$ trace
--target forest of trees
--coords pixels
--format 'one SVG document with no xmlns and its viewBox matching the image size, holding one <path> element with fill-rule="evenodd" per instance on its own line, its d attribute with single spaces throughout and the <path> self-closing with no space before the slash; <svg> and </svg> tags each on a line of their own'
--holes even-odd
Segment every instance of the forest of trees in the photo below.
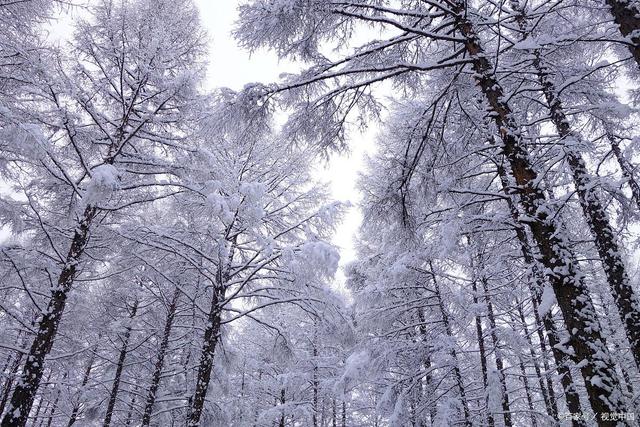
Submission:
<svg viewBox="0 0 640 427">
<path fill-rule="evenodd" d="M 4 427 L 105 426 L 375 427 L 482 426 L 635 426 L 640 420 L 640 119 L 640 0 L 248 0 L 239 2 L 232 37 L 245 52 L 270 52 L 298 69 L 271 83 L 246 82 L 243 90 L 208 89 L 205 81 L 212 44 L 192 0 L 0 0 L 0 425 Z M 356 260 L 342 266 L 334 233 L 351 206 L 336 201 L 315 167 L 352 150 L 363 130 L 374 128 L 377 134 L 357 184 L 363 221 L 354 238 Z M 51 40 L 49 27 L 61 19 L 71 19 L 73 29 L 62 42 Z"/>
</svg>

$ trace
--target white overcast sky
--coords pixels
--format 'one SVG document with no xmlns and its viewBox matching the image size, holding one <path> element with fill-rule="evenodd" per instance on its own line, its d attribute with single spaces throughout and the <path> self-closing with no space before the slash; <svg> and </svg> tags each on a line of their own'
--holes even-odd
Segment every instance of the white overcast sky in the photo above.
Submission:
<svg viewBox="0 0 640 427">
<path fill-rule="evenodd" d="M 210 38 L 210 61 L 208 75 L 209 88 L 226 87 L 238 90 L 251 82 L 261 82 L 266 83 L 276 81 L 281 73 L 296 71 L 296 66 L 285 61 L 280 62 L 274 53 L 266 51 L 255 52 L 251 54 L 239 48 L 231 35 L 237 15 L 238 0 L 194 0 L 200 9 L 202 24 L 206 27 Z M 334 199 L 342 201 L 349 201 L 355 205 L 360 199 L 355 185 L 358 174 L 363 168 L 364 155 L 373 147 L 371 140 L 375 134 L 375 129 L 371 129 L 364 135 L 356 134 L 352 136 L 351 152 L 347 155 L 333 156 L 327 164 L 318 166 L 318 175 L 321 180 L 329 183 Z M 353 206 L 338 229 L 334 242 L 341 250 L 341 265 L 354 259 L 353 238 L 361 221 L 361 216 L 357 207 Z M 342 284 L 344 277 L 341 271 L 337 277 L 338 287 Z"/>
</svg>

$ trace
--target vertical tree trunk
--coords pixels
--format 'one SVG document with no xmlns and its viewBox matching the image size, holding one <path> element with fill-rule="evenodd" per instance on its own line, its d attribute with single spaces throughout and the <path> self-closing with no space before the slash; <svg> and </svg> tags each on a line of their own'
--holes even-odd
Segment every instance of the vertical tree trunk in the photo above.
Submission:
<svg viewBox="0 0 640 427">
<path fill-rule="evenodd" d="M 526 397 L 527 403 L 530 413 L 531 427 L 537 427 L 537 421 L 531 392 L 527 375 L 526 369 L 522 360 L 519 356 L 519 366 L 520 370 Z"/>
<path fill-rule="evenodd" d="M 139 386 L 135 386 L 133 390 L 132 396 L 128 406 L 128 409 L 124 425 L 127 426 L 131 425 L 136 399 L 136 394 Z"/>
<path fill-rule="evenodd" d="M 58 385 L 58 389 L 56 392 L 56 396 L 49 412 L 48 419 L 46 426 L 46 427 L 50 427 L 52 423 L 57 409 L 61 391 Z M 63 377 L 63 382 L 65 381 L 67 377 L 67 373 L 65 373 Z"/>
<path fill-rule="evenodd" d="M 509 397 L 504 370 L 505 370 L 498 338 L 495 316 L 491 299 L 489 295 L 488 284 L 487 278 L 483 276 L 480 281 L 482 282 L 487 308 L 487 315 L 489 320 L 490 334 L 494 348 L 494 354 L 497 372 L 501 389 L 501 401 L 505 426 L 510 427 L 513 425 L 512 420 Z"/>
<path fill-rule="evenodd" d="M 121 380 L 122 373 L 124 368 L 125 361 L 128 351 L 128 346 L 131 335 L 132 325 L 130 324 L 126 327 L 122 342 L 122 344 L 118 360 L 114 379 L 108 403 L 103 427 L 109 427 L 112 419 L 115 406 L 117 402 L 117 397 Z M 139 302 L 136 300 L 133 305 L 129 317 L 130 321 L 135 318 L 137 311 Z"/>
<path fill-rule="evenodd" d="M 545 328 L 558 373 L 562 384 L 569 413 L 582 413 L 580 402 L 568 364 L 568 355 L 563 352 L 560 347 L 560 339 L 554 321 L 549 311 L 542 316 L 542 322 Z M 514 230 L 520 246 L 526 264 L 530 266 L 532 272 L 531 276 L 534 283 L 529 283 L 535 321 L 540 324 L 539 306 L 545 282 L 544 276 L 538 267 L 538 262 L 535 258 L 525 230 L 520 221 L 518 209 L 512 199 L 508 196 L 507 203 L 514 222 Z M 509 184 L 506 170 L 498 164 L 498 171 L 502 184 L 502 190 L 509 196 Z M 540 328 L 537 330 L 542 351 L 546 353 L 546 346 L 544 337 Z M 572 426 L 577 427 L 585 427 L 583 420 L 572 420 Z M 549 376 L 548 383 L 548 389 L 553 391 L 553 385 Z M 557 414 L 557 407 L 554 400 L 554 414 Z M 554 275 L 553 280 L 558 278 Z"/>
<path fill-rule="evenodd" d="M 590 402 L 600 426 L 607 425 L 602 414 L 616 412 L 626 412 L 619 381 L 591 298 L 570 252 L 554 223 L 543 192 L 537 186 L 538 177 L 523 143 L 521 133 L 504 96 L 504 91 L 494 76 L 491 65 L 483 49 L 473 24 L 466 15 L 465 3 L 459 0 L 455 4 L 453 16 L 457 28 L 465 38 L 465 48 L 471 59 L 477 82 L 492 112 L 492 116 L 501 137 L 503 154 L 508 161 L 517 186 L 520 202 L 528 218 L 527 223 L 538 246 L 542 262 L 548 275 L 571 337 L 571 345 L 580 364 Z"/>
<path fill-rule="evenodd" d="M 611 225 L 606 211 L 600 200 L 583 158 L 571 145 L 580 141 L 580 136 L 572 130 L 560 99 L 556 94 L 556 89 L 542 62 L 540 53 L 536 51 L 536 59 L 534 63 L 546 99 L 550 109 L 552 120 L 559 134 L 568 143 L 565 150 L 582 209 L 595 240 L 596 247 L 611 289 L 617 309 L 629 340 L 636 365 L 640 368 L 640 300 L 634 291 L 629 279 L 616 238 L 616 234 Z"/>
<path fill-rule="evenodd" d="M 158 352 L 157 358 L 152 376 L 151 384 L 147 396 L 142 421 L 142 426 L 148 426 L 150 423 L 152 413 L 156 398 L 156 394 L 158 390 L 163 367 L 164 367 L 164 360 L 169 344 L 169 339 L 176 311 L 177 304 L 180 290 L 176 287 L 172 299 L 169 304 L 167 310 L 167 315 L 164 327 L 163 335 Z"/>
<path fill-rule="evenodd" d="M 187 425 L 189 427 L 195 427 L 199 426 L 207 391 L 211 376 L 216 348 L 219 338 L 221 322 L 221 308 L 219 304 L 224 298 L 224 291 L 221 286 L 213 291 L 212 302 L 208 318 L 204 336 L 204 341 L 199 364 L 195 390 L 191 400 Z"/>
<path fill-rule="evenodd" d="M 318 368 L 317 359 L 318 355 L 317 344 L 317 326 L 314 322 L 314 342 L 312 343 L 313 347 L 313 376 L 312 380 L 313 394 L 313 410 L 312 419 L 313 427 L 318 427 L 318 390 L 319 386 L 318 375 Z"/>
<path fill-rule="evenodd" d="M 483 383 L 483 388 L 485 396 L 485 400 L 487 419 L 487 423 L 489 427 L 495 427 L 495 422 L 492 411 L 489 404 L 488 385 L 488 370 L 482 325 L 482 321 L 479 315 L 475 314 L 475 321 L 478 344 L 480 361 Z M 474 308 L 478 306 L 478 291 L 475 279 L 472 283 L 473 299 Z"/>
<path fill-rule="evenodd" d="M 633 45 L 628 47 L 633 56 L 638 66 L 640 67 L 640 12 L 633 6 L 629 0 L 606 0 L 606 3 L 609 7 L 616 23 L 619 27 L 620 31 L 625 38 L 629 38 Z"/>
<path fill-rule="evenodd" d="M 64 311 L 68 294 L 76 277 L 78 264 L 89 238 L 89 230 L 97 211 L 94 207 L 88 206 L 83 213 L 83 217 L 75 230 L 71 245 L 61 272 L 46 309 L 37 323 L 36 327 L 37 331 L 24 364 L 21 377 L 13 392 L 8 410 L 2 420 L 1 427 L 24 427 L 31 409 L 42 378 L 46 357 L 52 349 L 60 321 Z"/>
<path fill-rule="evenodd" d="M 536 374 L 547 412 L 550 418 L 557 421 L 558 419 L 557 407 L 552 407 L 550 400 L 548 389 L 545 386 L 539 363 L 538 362 L 533 343 L 530 336 L 522 306 L 516 297 L 515 301 L 519 319 L 522 326 L 522 329 L 529 348 L 529 354 Z M 549 375 L 547 373 L 547 379 L 549 379 Z M 551 391 L 553 386 L 551 384 Z M 545 357 L 543 353 L 543 359 Z M 554 405 L 555 403 L 555 397 L 554 399 Z"/>
<path fill-rule="evenodd" d="M 533 51 L 534 57 L 533 65 L 550 111 L 551 119 L 564 144 L 564 148 L 582 210 L 595 241 L 596 247 L 620 316 L 623 322 L 636 364 L 640 369 L 640 299 L 634 291 L 629 279 L 614 231 L 605 208 L 601 202 L 593 179 L 588 172 L 585 161 L 574 146 L 582 141 L 581 136 L 572 129 L 560 98 L 542 57 L 541 51 L 537 49 Z M 512 7 L 518 14 L 517 19 L 522 30 L 527 31 L 527 20 L 524 8 L 520 6 L 518 0 L 511 0 Z"/>
<path fill-rule="evenodd" d="M 3 386 L 2 394 L 2 398 L 0 400 L 0 416 L 4 413 L 5 407 L 10 395 L 14 380 L 20 366 L 24 353 L 20 352 L 17 355 L 11 366 L 7 379 Z"/>
<path fill-rule="evenodd" d="M 337 427 L 337 421 L 338 423 L 337 417 L 337 413 L 336 400 L 334 397 L 332 400 L 332 427 Z"/>
<path fill-rule="evenodd" d="M 78 399 L 81 397 L 87 384 L 89 380 L 95 357 L 95 353 L 92 353 L 84 373 L 83 379 L 81 385 L 81 390 Z M 67 427 L 71 427 L 77 420 L 78 415 L 81 404 L 79 400 L 73 407 L 72 412 Z"/>
<path fill-rule="evenodd" d="M 614 153 L 623 176 L 626 180 L 632 192 L 632 197 L 635 203 L 639 213 L 640 213 L 640 185 L 633 175 L 634 168 L 625 157 L 620 148 L 619 143 L 612 135 L 607 135 L 611 145 L 612 151 Z"/>
<path fill-rule="evenodd" d="M 422 366 L 426 373 L 425 377 L 426 387 L 426 393 L 430 395 L 435 391 L 432 390 L 433 384 L 433 380 L 432 376 L 431 371 L 432 364 L 430 355 L 427 355 L 423 362 Z M 419 324 L 419 331 L 422 338 L 422 342 L 426 344 L 428 341 L 427 336 L 427 332 L 425 316 L 422 308 L 418 308 L 417 313 Z M 429 405 L 429 415 L 432 422 L 434 422 L 436 415 L 436 410 L 435 403 L 430 398 Z M 425 390 L 422 390 L 423 394 L 425 393 Z M 422 396 L 423 398 L 426 396 Z"/>
<path fill-rule="evenodd" d="M 451 348 L 450 352 L 453 362 L 453 366 L 452 368 L 461 402 L 463 407 L 464 425 L 468 427 L 472 426 L 472 425 L 468 403 L 466 396 L 462 375 L 459 366 L 458 357 L 455 348 Z M 434 286 L 435 295 L 437 300 L 440 311 L 443 324 L 445 328 L 445 332 L 449 338 L 454 338 L 451 326 L 448 312 L 444 304 L 438 282 L 431 261 L 429 261 L 429 270 Z"/>
<path fill-rule="evenodd" d="M 284 407 L 281 412 L 282 412 L 279 424 L 279 427 L 285 427 L 285 412 Z M 280 399 L 280 403 L 282 406 L 286 403 L 285 396 L 285 388 L 281 389 Z"/>
</svg>

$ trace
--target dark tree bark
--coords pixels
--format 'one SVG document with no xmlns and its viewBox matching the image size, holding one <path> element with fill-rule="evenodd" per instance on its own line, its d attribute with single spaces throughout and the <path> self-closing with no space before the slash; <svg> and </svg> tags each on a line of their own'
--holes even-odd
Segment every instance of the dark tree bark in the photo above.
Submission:
<svg viewBox="0 0 640 427">
<path fill-rule="evenodd" d="M 487 423 L 489 427 L 495 427 L 495 422 L 492 411 L 489 405 L 488 386 L 488 369 L 482 324 L 481 318 L 477 313 L 475 316 L 475 321 L 478 344 L 480 361 L 483 383 L 483 388 L 485 396 L 485 400 L 487 419 Z M 474 279 L 472 283 L 473 299 L 474 307 L 478 307 L 478 294 L 477 283 Z"/>
<path fill-rule="evenodd" d="M 0 400 L 0 415 L 3 414 L 11 392 L 13 386 L 14 380 L 18 372 L 24 353 L 18 353 L 11 366 L 11 368 L 8 373 L 6 382 L 3 384 L 2 397 Z"/>
<path fill-rule="evenodd" d="M 431 372 L 432 364 L 429 353 L 423 362 L 423 368 L 426 373 L 425 379 L 426 385 L 426 390 L 423 390 L 423 395 L 425 391 L 428 395 L 434 392 L 433 387 L 433 377 Z M 420 324 L 419 329 L 420 334 L 426 347 L 428 344 L 426 322 L 423 310 L 420 307 L 417 311 L 418 320 Z M 435 402 L 431 401 L 429 405 L 429 414 L 432 424 L 435 420 L 436 414 L 436 409 Z"/>
<path fill-rule="evenodd" d="M 58 407 L 59 398 L 60 398 L 61 391 L 58 385 L 58 388 L 56 392 L 56 397 L 49 411 L 48 420 L 46 426 L 46 427 L 50 427 L 52 423 Z M 67 375 L 66 371 L 63 377 L 63 383 L 66 379 L 68 374 Z"/>
<path fill-rule="evenodd" d="M 127 426 L 131 425 L 133 417 L 133 414 L 135 406 L 137 391 L 138 387 L 136 386 L 135 385 L 132 395 L 131 399 L 128 406 L 128 409 L 124 425 Z"/>
<path fill-rule="evenodd" d="M 221 309 L 220 304 L 224 299 L 224 291 L 221 286 L 213 290 L 213 296 L 204 337 L 204 341 L 198 371 L 195 390 L 191 400 L 187 424 L 188 427 L 195 427 L 199 426 L 200 421 L 212 372 L 216 347 L 218 343 L 220 332 L 222 307 Z"/>
<path fill-rule="evenodd" d="M 558 416 L 557 407 L 552 406 L 550 396 L 549 390 L 553 393 L 553 385 L 551 384 L 549 389 L 548 389 L 545 385 L 543 377 L 532 340 L 527 326 L 527 322 L 520 301 L 516 298 L 515 302 L 518 314 L 518 320 L 520 321 L 523 332 L 529 348 L 529 353 L 539 385 L 542 396 L 546 407 L 547 413 L 552 420 L 558 420 Z M 549 380 L 551 376 L 547 375 L 547 380 Z M 553 399 L 553 403 L 555 406 L 555 396 Z M 543 360 L 545 359 L 545 355 L 543 352 Z"/>
<path fill-rule="evenodd" d="M 42 378 L 46 357 L 50 352 L 57 334 L 58 327 L 64 311 L 68 294 L 76 277 L 79 262 L 88 241 L 91 224 L 97 212 L 96 207 L 88 206 L 84 211 L 82 219 L 75 230 L 71 245 L 61 272 L 58 279 L 56 288 L 53 289 L 47 308 L 37 322 L 36 328 L 37 332 L 23 367 L 20 380 L 15 388 L 11 398 L 9 407 L 0 425 L 4 427 L 25 427 L 33 403 Z"/>
<path fill-rule="evenodd" d="M 332 427 L 337 427 L 337 409 L 336 400 L 334 397 L 332 400 Z"/>
<path fill-rule="evenodd" d="M 616 23 L 619 27 L 620 31 L 625 38 L 629 38 L 633 46 L 629 46 L 629 50 L 632 54 L 638 66 L 640 67 L 640 12 L 633 6 L 629 0 L 606 0 L 606 3 L 609 7 Z"/>
<path fill-rule="evenodd" d="M 538 176 L 533 167 L 521 135 L 520 129 L 504 96 L 504 90 L 496 79 L 489 61 L 482 47 L 474 25 L 466 13 L 465 2 L 457 0 L 452 14 L 456 27 L 465 38 L 464 44 L 467 53 L 471 58 L 476 80 L 492 112 L 492 116 L 502 141 L 502 151 L 509 164 L 511 173 L 515 181 L 520 203 L 528 219 L 527 223 L 539 250 L 541 261 L 548 275 L 571 337 L 571 344 L 577 360 L 581 361 L 581 371 L 584 377 L 588 396 L 599 425 L 607 425 L 602 414 L 616 412 L 626 412 L 619 381 L 592 301 L 587 288 L 569 251 L 550 214 L 544 193 L 538 186 Z"/>
<path fill-rule="evenodd" d="M 532 396 L 527 375 L 526 369 L 522 360 L 519 356 L 519 368 L 520 370 L 526 397 L 532 427 L 537 427 L 537 421 L 534 408 Z"/>
<path fill-rule="evenodd" d="M 542 62 L 538 51 L 534 63 L 546 99 L 550 109 L 552 120 L 559 134 L 569 145 L 566 149 L 567 160 L 571 170 L 583 212 L 594 237 L 597 250 L 610 286 L 617 308 L 631 346 L 636 365 L 640 368 L 640 300 L 634 291 L 627 273 L 620 249 L 616 239 L 616 234 L 611 225 L 606 211 L 594 187 L 592 178 L 588 172 L 585 162 L 582 157 L 571 145 L 581 140 L 579 135 L 572 130 L 560 99 L 556 94 L 556 89 Z"/>
<path fill-rule="evenodd" d="M 318 427 L 318 409 L 319 403 L 318 394 L 319 390 L 318 371 L 317 359 L 318 355 L 317 344 L 317 325 L 314 324 L 314 342 L 312 343 L 313 347 L 313 376 L 312 380 L 313 396 L 313 410 L 312 419 L 313 427 Z"/>
<path fill-rule="evenodd" d="M 636 364 L 640 369 L 640 299 L 634 291 L 629 279 L 616 237 L 616 233 L 611 225 L 607 212 L 598 195 L 594 181 L 587 169 L 586 163 L 574 146 L 582 141 L 581 136 L 572 129 L 561 100 L 548 70 L 543 61 L 541 52 L 537 49 L 533 51 L 534 58 L 533 65 L 550 111 L 551 119 L 559 135 L 563 140 L 567 162 L 571 171 L 582 210 L 595 241 L 596 247 L 620 316 L 630 343 Z M 517 19 L 522 30 L 527 31 L 527 18 L 524 10 L 517 1 L 512 1 L 512 6 L 518 14 Z"/>
<path fill-rule="evenodd" d="M 560 347 L 560 340 L 556 326 L 550 312 L 546 312 L 542 318 L 542 323 L 545 328 L 558 373 L 562 384 L 569 413 L 582 413 L 579 396 L 576 390 L 569 366 L 568 355 L 563 352 Z M 514 222 L 514 231 L 519 242 L 525 264 L 530 266 L 532 272 L 529 287 L 535 320 L 537 324 L 541 323 L 539 308 L 541 297 L 545 284 L 545 277 L 538 267 L 538 261 L 535 257 L 524 227 L 520 222 L 518 209 L 512 198 L 508 196 L 507 203 Z M 502 190 L 509 196 L 509 184 L 506 170 L 499 164 L 497 168 L 502 184 Z M 546 353 L 545 337 L 539 327 L 537 330 L 540 343 L 543 353 Z M 581 420 L 572 420 L 573 427 L 584 427 L 585 423 Z M 553 385 L 549 376 L 548 383 L 548 389 L 553 391 Z M 554 413 L 557 413 L 557 407 L 554 400 Z M 556 275 L 551 278 L 557 280 Z"/>
<path fill-rule="evenodd" d="M 459 366 L 457 353 L 455 349 L 451 348 L 450 352 L 453 362 L 453 366 L 452 368 L 461 402 L 463 407 L 464 425 L 468 427 L 472 426 L 470 412 L 462 376 Z M 443 324 L 445 328 L 445 332 L 449 338 L 453 338 L 453 332 L 450 321 L 448 312 L 444 304 L 441 294 L 439 285 L 431 262 L 429 262 L 429 270 L 434 286 L 435 295 L 437 300 L 440 311 Z"/>
<path fill-rule="evenodd" d="M 623 176 L 626 180 L 631 190 L 633 199 L 640 214 L 640 185 L 634 176 L 634 168 L 625 157 L 620 148 L 619 141 L 614 137 L 608 134 L 607 136 L 610 142 L 612 151 L 615 156 Z"/>
<path fill-rule="evenodd" d="M 118 360 L 114 379 L 108 403 L 103 427 L 109 427 L 112 419 L 119 391 L 122 373 L 124 368 L 125 361 L 128 351 L 128 347 L 131 335 L 132 327 L 130 323 L 126 328 L 122 340 L 122 344 Z M 137 311 L 139 302 L 136 300 L 133 305 L 129 317 L 130 321 L 135 318 Z"/>
<path fill-rule="evenodd" d="M 480 282 L 482 283 L 487 309 L 487 316 L 489 320 L 490 330 L 490 334 L 493 344 L 496 367 L 501 389 L 501 401 L 503 413 L 504 423 L 506 427 L 510 427 L 513 425 L 509 397 L 504 370 L 505 370 L 498 338 L 496 332 L 497 330 L 495 316 L 491 299 L 489 295 L 488 284 L 486 277 L 481 277 Z"/>
<path fill-rule="evenodd" d="M 285 388 L 281 389 L 280 399 L 280 403 L 282 406 L 285 405 L 286 402 L 285 397 Z M 285 427 L 285 413 L 284 409 L 282 409 L 282 413 L 279 424 L 279 427 Z"/>
<path fill-rule="evenodd" d="M 150 424 L 152 413 L 156 398 L 156 394 L 158 390 L 163 367 L 164 367 L 164 360 L 169 344 L 169 339 L 175 316 L 180 290 L 176 288 L 167 309 L 167 315 L 164 327 L 163 335 L 160 346 L 158 350 L 157 360 L 155 364 L 150 387 L 147 396 L 142 421 L 142 426 L 147 426 Z"/>
<path fill-rule="evenodd" d="M 95 357 L 95 353 L 93 351 L 92 353 L 84 373 L 83 378 L 81 385 L 81 391 L 78 397 L 79 400 L 89 380 Z M 67 427 L 71 427 L 77 420 L 81 403 L 78 399 L 78 402 L 73 406 L 72 413 L 68 422 Z"/>
</svg>

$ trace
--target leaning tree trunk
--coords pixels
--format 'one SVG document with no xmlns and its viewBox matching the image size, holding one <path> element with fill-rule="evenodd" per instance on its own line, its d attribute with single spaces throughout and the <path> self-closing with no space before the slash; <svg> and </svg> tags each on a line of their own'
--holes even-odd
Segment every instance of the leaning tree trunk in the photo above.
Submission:
<svg viewBox="0 0 640 427">
<path fill-rule="evenodd" d="M 169 339 L 175 316 L 179 295 L 179 288 L 176 287 L 174 294 L 167 308 L 167 315 L 164 327 L 163 336 L 158 352 L 150 387 L 147 396 L 142 421 L 142 426 L 147 426 L 150 424 L 152 412 L 154 406 L 164 364 L 164 360 L 169 344 Z"/>
<path fill-rule="evenodd" d="M 616 23 L 619 27 L 620 31 L 624 37 L 629 39 L 633 45 L 628 47 L 633 56 L 638 66 L 640 67 L 640 13 L 629 0 L 606 0 L 606 4 L 608 5 Z"/>
<path fill-rule="evenodd" d="M 73 239 L 63 267 L 46 309 L 37 323 L 36 329 L 37 331 L 23 366 L 20 380 L 15 388 L 11 398 L 9 407 L 0 425 L 4 427 L 24 427 L 26 423 L 42 378 L 46 357 L 52 349 L 57 332 L 65 307 L 68 294 L 78 272 L 78 264 L 88 241 L 91 224 L 97 212 L 96 208 L 88 205 L 83 214 L 83 218 L 75 229 Z"/>
<path fill-rule="evenodd" d="M 585 161 L 573 145 L 582 141 L 580 135 L 572 129 L 560 98 L 542 57 L 541 51 L 537 49 L 533 51 L 534 57 L 533 65 L 549 108 L 552 121 L 560 137 L 564 140 L 567 159 L 583 212 L 595 241 L 596 247 L 628 339 L 630 343 L 636 365 L 640 369 L 640 299 L 634 291 L 629 279 L 616 237 L 605 208 L 600 199 L 595 187 L 594 182 L 587 169 Z M 527 33 L 527 18 L 524 9 L 517 0 L 512 0 L 511 5 L 518 15 L 516 18 L 521 29 Z M 627 172 L 619 148 L 614 145 L 613 149 L 624 172 Z M 630 180 L 630 185 L 634 188 L 635 181 Z M 640 32 L 640 25 L 635 28 Z"/>
<path fill-rule="evenodd" d="M 634 291 L 625 268 L 619 246 L 616 240 L 616 234 L 610 224 L 607 212 L 600 200 L 587 169 L 585 162 L 582 157 L 571 145 L 581 140 L 579 135 L 572 130 L 560 99 L 541 58 L 540 52 L 536 51 L 534 65 L 547 102 L 549 106 L 552 120 L 559 134 L 565 141 L 569 140 L 569 145 L 566 149 L 567 160 L 571 170 L 581 206 L 595 241 L 596 247 L 612 292 L 616 305 L 630 343 L 636 365 L 640 368 L 640 299 Z"/>
<path fill-rule="evenodd" d="M 502 165 L 497 165 L 498 173 L 500 177 L 503 190 L 507 196 L 507 203 L 514 222 L 514 231 L 519 242 L 524 261 L 531 268 L 533 283 L 529 282 L 529 290 L 532 296 L 533 313 L 537 325 L 541 324 L 539 309 L 543 289 L 545 285 L 545 277 L 538 267 L 538 262 L 535 258 L 524 227 L 520 222 L 518 209 L 509 192 L 509 184 L 506 171 Z M 565 395 L 565 399 L 569 412 L 575 414 L 582 413 L 579 397 L 568 364 L 568 356 L 561 349 L 558 332 L 550 311 L 542 315 L 542 322 L 547 332 L 547 336 Z M 543 353 L 546 353 L 546 346 L 544 336 L 539 326 L 537 330 L 540 343 Z M 577 419 L 572 419 L 572 426 L 577 427 L 585 427 L 584 421 Z M 550 377 L 548 383 L 550 392 L 554 389 Z M 557 413 L 557 406 L 554 401 L 554 413 Z M 555 275 L 551 279 L 558 280 Z M 562 286 L 563 282 L 555 285 Z"/>
<path fill-rule="evenodd" d="M 121 349 L 118 360 L 114 379 L 106 412 L 105 421 L 104 419 L 103 427 L 109 427 L 110 425 L 117 400 L 118 393 L 125 361 L 128 351 L 128 346 L 131 335 L 132 327 L 130 323 L 126 328 L 123 338 Z M 136 300 L 133 305 L 129 317 L 130 321 L 135 317 L 138 307 L 138 300 Z"/>
<path fill-rule="evenodd" d="M 482 47 L 474 25 L 465 12 L 465 2 L 458 0 L 452 13 L 456 27 L 465 38 L 464 46 L 471 59 L 477 82 L 492 112 L 492 116 L 501 137 L 503 154 L 508 161 L 520 195 L 520 202 L 528 218 L 527 223 L 538 246 L 542 262 L 548 275 L 571 337 L 571 345 L 580 364 L 590 402 L 599 425 L 604 426 L 609 422 L 603 419 L 603 414 L 615 412 L 626 412 L 619 381 L 592 301 L 587 288 L 559 231 L 554 224 L 544 193 L 537 185 L 538 177 L 534 170 L 518 126 L 504 95 L 504 90 L 494 76 L 491 65 Z"/>
</svg>

